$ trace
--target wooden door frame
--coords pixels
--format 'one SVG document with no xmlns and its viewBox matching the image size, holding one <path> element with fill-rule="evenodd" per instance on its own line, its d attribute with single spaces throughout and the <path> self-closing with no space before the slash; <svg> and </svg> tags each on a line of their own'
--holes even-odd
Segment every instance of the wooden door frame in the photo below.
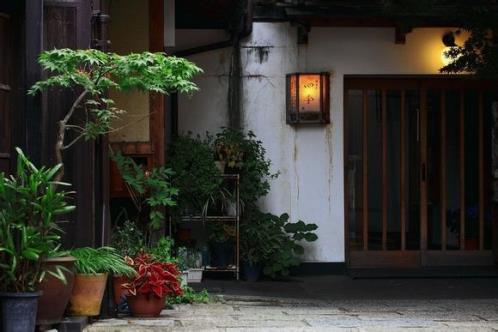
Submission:
<svg viewBox="0 0 498 332">
<path fill-rule="evenodd" d="M 401 240 L 402 250 L 386 251 L 384 238 L 386 229 L 383 215 L 383 251 L 368 251 L 368 225 L 365 221 L 367 215 L 363 212 L 363 250 L 351 250 L 349 235 L 349 221 L 347 176 L 348 148 L 347 141 L 348 125 L 345 114 L 344 116 L 343 144 L 344 172 L 345 250 L 346 264 L 350 267 L 384 267 L 388 266 L 403 267 L 413 267 L 451 265 L 493 265 L 493 259 L 492 250 L 483 250 L 483 223 L 482 212 L 479 223 L 480 232 L 479 251 L 465 251 L 464 247 L 456 251 L 446 251 L 445 244 L 441 250 L 428 250 L 427 245 L 428 228 L 427 203 L 428 199 L 427 176 L 422 173 L 427 172 L 427 123 L 427 91 L 431 89 L 456 90 L 466 90 L 477 89 L 482 91 L 489 90 L 496 90 L 496 81 L 490 80 L 479 80 L 470 75 L 345 75 L 344 80 L 344 113 L 348 110 L 348 91 L 352 89 L 363 90 L 363 99 L 366 99 L 366 90 L 379 89 L 385 94 L 386 90 L 399 90 L 403 91 L 414 89 L 420 92 L 420 128 L 425 128 L 421 137 L 420 167 L 419 174 L 421 210 L 420 215 L 420 250 L 405 250 L 404 235 Z M 483 210 L 482 201 L 484 176 L 482 169 L 479 173 L 479 211 Z M 365 101 L 363 101 L 363 131 L 368 130 Z M 480 168 L 482 168 L 483 150 L 483 138 L 480 134 L 479 141 Z M 368 175 L 368 170 L 363 169 L 363 196 L 365 200 L 365 179 Z M 382 159 L 385 163 L 385 143 L 383 138 Z M 479 128 L 482 129 L 482 112 L 479 112 Z M 482 92 L 479 98 L 479 110 L 482 111 Z M 461 223 L 465 222 L 465 212 L 461 211 Z M 463 111 L 460 111 L 460 122 L 463 126 Z M 368 148 L 363 147 L 363 158 L 369 158 L 364 154 Z M 446 240 L 446 233 L 442 230 L 442 238 Z M 465 176 L 461 166 L 460 177 Z M 384 113 L 385 105 L 381 105 Z M 363 137 L 363 144 L 367 143 Z M 353 260 L 358 263 L 352 265 Z M 466 235 L 461 231 L 461 236 Z M 383 197 L 386 195 L 383 190 Z"/>
</svg>

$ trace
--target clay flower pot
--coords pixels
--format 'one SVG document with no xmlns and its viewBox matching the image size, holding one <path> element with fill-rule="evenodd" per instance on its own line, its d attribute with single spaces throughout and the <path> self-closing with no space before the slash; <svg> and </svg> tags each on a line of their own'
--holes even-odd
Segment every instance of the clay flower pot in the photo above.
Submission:
<svg viewBox="0 0 498 332">
<path fill-rule="evenodd" d="M 124 298 L 129 295 L 129 291 L 123 288 L 122 285 L 127 282 L 129 282 L 129 278 L 122 276 L 113 276 L 113 289 L 114 301 L 116 306 L 120 304 L 123 298 Z"/>
<path fill-rule="evenodd" d="M 96 316 L 100 314 L 100 309 L 106 285 L 108 273 L 102 273 L 93 275 L 76 274 L 71 298 L 70 299 L 70 314 L 76 316 Z"/>
<path fill-rule="evenodd" d="M 135 317 L 158 317 L 165 306 L 165 297 L 160 298 L 152 294 L 145 295 L 141 294 L 131 295 L 127 297 L 128 304 L 132 314 Z"/>
<path fill-rule="evenodd" d="M 38 286 L 38 290 L 43 292 L 38 301 L 37 325 L 52 325 L 58 323 L 62 320 L 65 310 L 71 296 L 74 282 L 74 266 L 75 258 L 71 256 L 66 256 L 64 257 L 50 258 L 44 261 L 44 264 L 47 270 L 55 271 L 56 266 L 61 266 L 67 269 L 63 271 L 65 278 L 65 282 L 62 281 L 46 272 L 44 279 Z"/>
</svg>

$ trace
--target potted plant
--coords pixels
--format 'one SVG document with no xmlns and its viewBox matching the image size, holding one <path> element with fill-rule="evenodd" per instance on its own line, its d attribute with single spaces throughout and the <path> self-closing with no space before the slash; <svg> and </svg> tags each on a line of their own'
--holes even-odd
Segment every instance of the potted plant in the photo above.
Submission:
<svg viewBox="0 0 498 332">
<path fill-rule="evenodd" d="M 76 259 L 65 252 L 57 251 L 42 262 L 43 266 L 46 271 L 50 271 L 53 273 L 46 273 L 39 284 L 37 285 L 37 289 L 43 293 L 39 299 L 36 324 L 48 329 L 52 325 L 59 323 L 62 319 L 73 289 L 74 279 L 74 263 Z M 62 273 L 63 278 L 60 278 L 59 273 Z"/>
<path fill-rule="evenodd" d="M 181 286 L 183 290 L 188 284 L 188 249 L 185 247 L 179 247 L 177 250 L 177 266 L 180 272 L 180 276 Z"/>
<path fill-rule="evenodd" d="M 189 249 L 186 253 L 187 280 L 187 283 L 201 283 L 204 269 L 202 265 L 202 255 L 200 251 L 193 249 Z"/>
<path fill-rule="evenodd" d="M 179 280 L 179 273 L 175 264 L 158 262 L 150 254 L 142 253 L 133 259 L 127 258 L 128 265 L 136 271 L 136 276 L 129 282 L 122 286 L 129 291 L 127 299 L 132 315 L 138 317 L 158 317 L 164 307 L 167 296 L 177 296 L 182 294 L 182 291 Z"/>
<path fill-rule="evenodd" d="M 61 164 L 51 168 L 37 168 L 28 159 L 20 149 L 16 149 L 18 154 L 16 173 L 8 178 L 0 172 L 0 297 L 1 327 L 4 332 L 17 331 L 34 331 L 38 299 L 41 294 L 37 289 L 39 283 L 47 273 L 64 281 L 64 275 L 60 266 L 46 270 L 43 261 L 58 248 L 60 240 L 60 230 L 55 219 L 75 209 L 66 203 L 68 192 L 61 190 L 57 190 L 56 186 L 68 186 L 54 180 L 55 174 L 60 170 Z"/>
<path fill-rule="evenodd" d="M 141 231 L 145 236 L 145 245 L 150 247 L 151 243 L 151 233 L 160 229 L 163 225 L 165 217 L 161 209 L 176 206 L 176 197 L 178 196 L 179 190 L 171 184 L 171 178 L 174 173 L 170 168 L 162 167 L 157 167 L 147 171 L 142 165 L 138 165 L 132 158 L 124 156 L 120 153 L 115 153 L 113 158 L 127 186 L 129 194 L 136 209 L 136 215 L 133 219 L 137 225 L 141 225 Z"/>
<path fill-rule="evenodd" d="M 256 216 L 267 223 L 267 231 L 269 235 L 270 245 L 271 251 L 263 263 L 263 273 L 271 278 L 282 277 L 287 277 L 290 273 L 290 268 L 298 265 L 301 261 L 300 256 L 304 254 L 304 248 L 301 244 L 302 241 L 311 242 L 316 241 L 318 237 L 315 233 L 318 226 L 312 223 L 306 223 L 300 220 L 294 223 L 290 222 L 289 215 L 285 213 L 279 216 L 254 210 Z"/>
<path fill-rule="evenodd" d="M 227 170 L 229 173 L 239 173 L 239 172 L 243 165 L 243 159 L 244 155 L 242 143 L 243 143 L 243 135 L 239 131 L 231 130 L 224 130 L 220 133 L 218 133 L 214 142 L 214 147 L 216 155 L 216 160 L 222 171 L 224 174 Z"/>
<path fill-rule="evenodd" d="M 275 242 L 275 232 L 272 232 L 272 228 L 271 221 L 262 213 L 257 211 L 255 212 L 249 213 L 249 216 L 241 226 L 240 231 L 240 244 L 242 267 L 242 272 L 246 280 L 252 282 L 259 280 L 263 266 L 272 253 Z"/>
<path fill-rule="evenodd" d="M 129 220 L 125 220 L 122 224 L 114 228 L 111 238 L 112 245 L 122 257 L 128 256 L 133 257 L 137 255 L 145 248 L 144 240 L 144 236 L 141 230 L 137 227 L 135 223 Z M 114 301 L 117 306 L 126 301 L 126 291 L 121 285 L 128 281 L 128 277 L 123 275 L 113 274 L 113 295 Z M 119 216 L 126 215 L 125 209 Z"/>
<path fill-rule="evenodd" d="M 108 274 L 110 273 L 131 278 L 135 275 L 135 270 L 126 263 L 123 257 L 120 256 L 114 248 L 108 247 L 94 248 L 84 247 L 72 250 L 70 254 L 76 258 L 75 266 L 76 270 L 75 280 L 71 298 L 69 311 L 72 315 L 79 316 L 95 316 L 99 315 L 102 300 L 106 286 Z"/>
<path fill-rule="evenodd" d="M 214 157 L 214 153 L 209 139 L 203 140 L 199 137 L 193 137 L 190 135 L 176 137 L 168 152 L 168 165 L 172 170 L 174 174 L 172 178 L 173 185 L 179 189 L 178 204 L 173 211 L 176 216 L 190 216 L 207 215 L 209 209 L 215 207 L 221 195 L 223 194 L 221 172 L 216 168 Z"/>
<path fill-rule="evenodd" d="M 227 169 L 225 173 L 234 173 L 240 175 L 240 199 L 247 208 L 252 208 L 260 197 L 264 196 L 269 192 L 270 186 L 270 181 L 278 176 L 278 173 L 272 173 L 270 168 L 271 162 L 266 157 L 266 151 L 261 141 L 256 139 L 254 133 L 250 131 L 246 133 L 242 131 L 228 128 L 222 128 L 222 131 L 216 134 L 214 141 L 214 151 L 221 150 L 224 154 L 227 161 Z M 221 153 L 217 153 L 218 157 Z"/>
<path fill-rule="evenodd" d="M 210 254 L 211 260 L 210 265 L 214 267 L 226 267 L 233 264 L 234 249 L 234 245 L 233 238 L 235 235 L 235 229 L 234 225 L 230 225 L 219 222 L 210 222 L 208 225 Z"/>
</svg>

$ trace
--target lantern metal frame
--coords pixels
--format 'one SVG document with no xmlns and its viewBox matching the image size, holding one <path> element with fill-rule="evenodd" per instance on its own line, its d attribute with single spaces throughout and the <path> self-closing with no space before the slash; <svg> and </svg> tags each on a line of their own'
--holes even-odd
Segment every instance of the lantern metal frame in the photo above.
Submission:
<svg viewBox="0 0 498 332">
<path fill-rule="evenodd" d="M 312 72 L 310 73 L 302 72 L 287 74 L 286 77 L 286 122 L 291 125 L 302 124 L 330 124 L 330 73 L 326 72 Z M 300 112 L 299 89 L 299 82 L 300 76 L 304 76 L 307 75 L 317 75 L 320 77 L 319 106 L 320 109 L 316 112 Z M 296 90 L 294 96 L 291 90 L 292 80 L 295 79 L 295 88 Z"/>
</svg>

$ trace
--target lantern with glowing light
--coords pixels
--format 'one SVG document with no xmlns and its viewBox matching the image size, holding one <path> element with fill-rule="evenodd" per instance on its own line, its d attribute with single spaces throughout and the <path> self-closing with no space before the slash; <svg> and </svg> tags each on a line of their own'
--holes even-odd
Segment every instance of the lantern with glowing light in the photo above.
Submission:
<svg viewBox="0 0 498 332">
<path fill-rule="evenodd" d="M 330 101 L 329 96 L 330 78 L 329 73 L 296 73 L 287 75 L 287 112 L 286 116 L 288 124 L 326 124 L 330 123 Z"/>
</svg>

